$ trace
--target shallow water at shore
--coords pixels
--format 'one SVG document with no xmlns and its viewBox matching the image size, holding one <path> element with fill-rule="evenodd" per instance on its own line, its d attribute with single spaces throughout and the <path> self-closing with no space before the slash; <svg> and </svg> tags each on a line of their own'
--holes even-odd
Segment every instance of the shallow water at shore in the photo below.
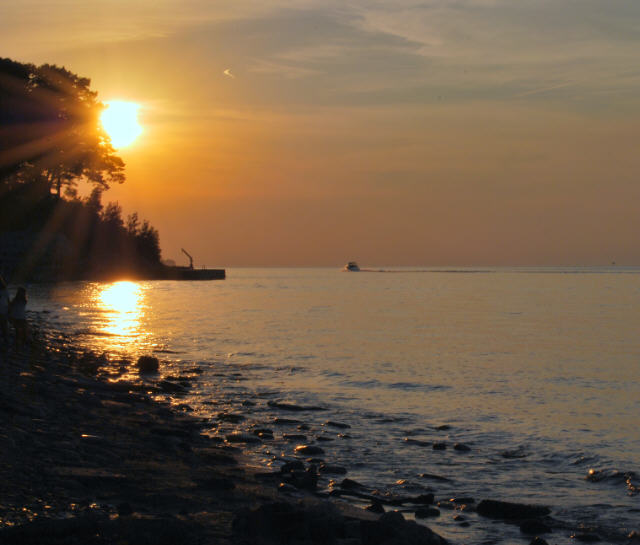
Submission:
<svg viewBox="0 0 640 545">
<path fill-rule="evenodd" d="M 612 541 L 638 528 L 640 494 L 635 494 L 640 472 L 640 437 L 637 431 L 640 408 L 640 355 L 639 328 L 640 270 L 496 270 L 409 272 L 394 274 L 345 274 L 326 269 L 276 270 L 229 270 L 227 281 L 198 283 L 154 282 L 106 284 L 82 283 L 29 287 L 31 309 L 48 312 L 49 321 L 98 352 L 139 354 L 155 352 L 169 375 L 197 365 L 203 372 L 188 393 L 177 398 L 211 420 L 211 434 L 223 437 L 234 429 L 249 429 L 253 424 L 274 429 L 274 440 L 248 446 L 257 463 L 277 465 L 284 458 L 290 459 L 298 442 L 282 439 L 282 433 L 302 434 L 324 449 L 327 461 L 349 468 L 349 477 L 382 492 L 417 494 L 433 490 L 437 499 L 465 496 L 547 504 L 567 531 L 552 533 L 553 543 L 570 543 L 570 529 L 583 522 Z M 468 528 L 453 520 L 453 512 L 442 508 L 440 517 L 426 521 L 435 530 L 457 542 L 502 543 L 525 540 L 517 526 L 502 525 L 466 512 Z M 289 411 L 268 403 L 275 400 L 327 409 L 322 411 Z M 299 431 L 298 424 L 273 426 L 276 417 L 302 420 L 311 429 Z M 334 420 L 352 426 L 347 429 L 333 428 L 325 423 Z M 237 423 L 218 415 L 229 412 L 239 415 Z M 453 450 L 454 442 L 470 446 L 469 452 Z M 445 443 L 446 450 L 433 450 L 433 442 Z"/>
</svg>

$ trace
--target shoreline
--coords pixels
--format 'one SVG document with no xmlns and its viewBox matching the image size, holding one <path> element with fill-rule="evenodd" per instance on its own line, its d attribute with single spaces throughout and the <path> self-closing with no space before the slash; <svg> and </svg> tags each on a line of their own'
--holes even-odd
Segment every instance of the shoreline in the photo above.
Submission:
<svg viewBox="0 0 640 545">
<path fill-rule="evenodd" d="M 100 377 L 109 362 L 103 357 L 81 351 L 69 337 L 36 329 L 30 346 L 21 356 L 0 351 L 0 415 L 5 423 L 0 434 L 6 447 L 0 453 L 0 543 L 84 543 L 174 543 L 306 543 L 366 544 L 387 543 L 421 543 L 428 545 L 447 543 L 425 526 L 407 520 L 395 510 L 382 514 L 360 509 L 337 499 L 318 497 L 307 491 L 316 473 L 316 465 L 302 462 L 286 471 L 263 473 L 249 467 L 239 446 L 219 442 L 201 433 L 205 422 L 168 404 L 150 398 L 151 387 L 123 381 L 111 383 Z"/>
</svg>

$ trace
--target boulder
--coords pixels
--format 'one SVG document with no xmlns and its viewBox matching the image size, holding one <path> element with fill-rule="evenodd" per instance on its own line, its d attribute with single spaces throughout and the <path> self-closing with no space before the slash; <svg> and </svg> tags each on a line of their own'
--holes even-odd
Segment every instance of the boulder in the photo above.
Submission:
<svg viewBox="0 0 640 545">
<path fill-rule="evenodd" d="M 140 373 L 144 374 L 157 373 L 159 369 L 159 361 L 157 357 L 151 356 L 140 356 L 137 362 L 137 366 Z"/>
<path fill-rule="evenodd" d="M 535 537 L 530 543 L 529 545 L 548 545 L 548 542 L 542 538 L 538 537 Z"/>
<path fill-rule="evenodd" d="M 430 507 L 426 507 L 428 508 L 423 508 L 415 510 L 415 517 L 417 518 L 421 518 L 436 517 L 440 516 L 440 512 L 438 509 Z"/>
<path fill-rule="evenodd" d="M 548 507 L 540 505 L 534 505 L 508 502 L 493 500 L 483 500 L 478 504 L 477 511 L 480 515 L 490 518 L 497 519 L 516 520 L 533 519 L 548 515 L 552 512 Z"/>
<path fill-rule="evenodd" d="M 525 534 L 534 535 L 542 534 L 551 532 L 551 528 L 546 524 L 540 520 L 536 519 L 528 519 L 520 522 L 520 531 Z"/>
<path fill-rule="evenodd" d="M 324 454 L 324 450 L 318 446 L 308 445 L 298 445 L 295 449 L 295 454 L 312 455 L 310 456 Z"/>
</svg>

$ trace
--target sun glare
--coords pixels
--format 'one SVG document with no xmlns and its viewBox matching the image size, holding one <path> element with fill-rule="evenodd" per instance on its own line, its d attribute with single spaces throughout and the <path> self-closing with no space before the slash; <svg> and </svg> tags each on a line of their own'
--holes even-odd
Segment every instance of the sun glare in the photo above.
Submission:
<svg viewBox="0 0 640 545">
<path fill-rule="evenodd" d="M 101 121 L 104 128 L 110 137 L 112 144 L 115 148 L 119 148 L 127 146 L 133 143 L 143 130 L 137 119 L 138 111 L 140 106 L 135 103 L 120 101 L 111 101 L 105 103 L 108 107 L 101 113 Z"/>
<path fill-rule="evenodd" d="M 114 335 L 125 336 L 132 335 L 139 329 L 142 310 L 142 291 L 139 285 L 133 282 L 121 281 L 110 285 L 104 289 L 99 295 L 99 304 L 103 311 L 107 314 L 108 320 L 104 325 L 104 332 Z"/>
</svg>

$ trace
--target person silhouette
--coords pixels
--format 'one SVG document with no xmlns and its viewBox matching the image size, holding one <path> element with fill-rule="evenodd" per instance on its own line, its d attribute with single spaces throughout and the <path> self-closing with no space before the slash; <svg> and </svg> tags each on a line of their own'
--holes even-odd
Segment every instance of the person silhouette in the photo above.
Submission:
<svg viewBox="0 0 640 545">
<path fill-rule="evenodd" d="M 15 342 L 15 346 L 16 350 L 20 350 L 26 341 L 27 330 L 26 309 L 27 300 L 25 287 L 19 287 L 15 296 L 11 301 L 9 307 L 9 318 L 14 328 L 16 337 Z"/>
<path fill-rule="evenodd" d="M 3 340 L 3 346 L 8 346 L 9 338 L 8 324 L 9 314 L 9 304 L 10 304 L 8 288 L 1 274 L 0 277 L 0 330 Z"/>
</svg>

